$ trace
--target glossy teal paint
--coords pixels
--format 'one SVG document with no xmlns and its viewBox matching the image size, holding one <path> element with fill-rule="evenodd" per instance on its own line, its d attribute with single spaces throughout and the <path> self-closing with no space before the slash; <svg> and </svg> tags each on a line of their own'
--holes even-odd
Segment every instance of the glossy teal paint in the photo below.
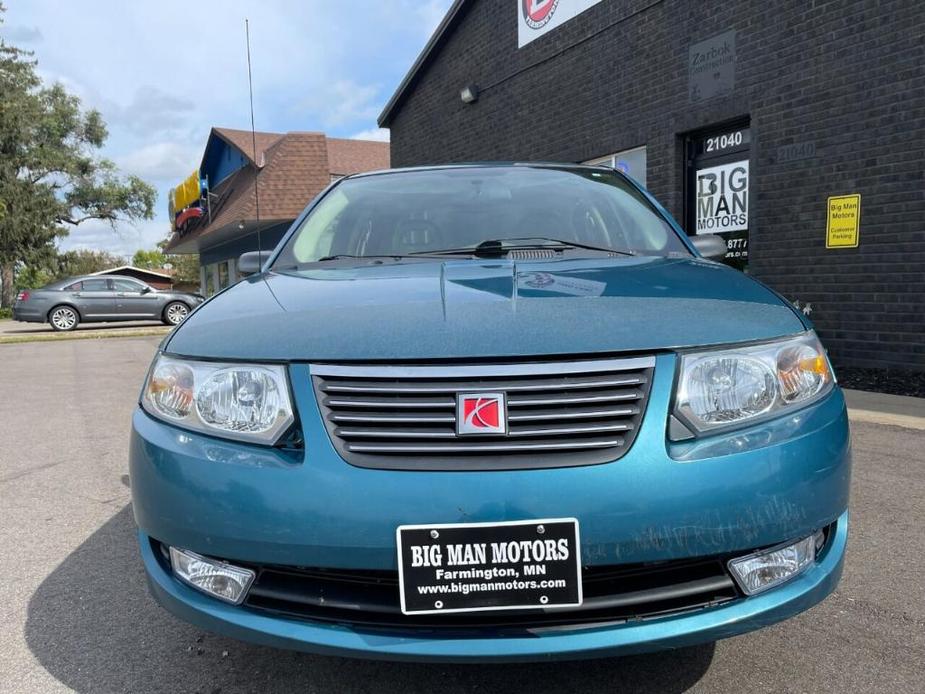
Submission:
<svg viewBox="0 0 925 694">
<path fill-rule="evenodd" d="M 847 532 L 851 455 L 845 401 L 838 387 L 820 401 L 769 421 L 684 442 L 669 442 L 666 433 L 679 349 L 771 339 L 804 331 L 810 323 L 772 290 L 725 266 L 696 258 L 617 257 L 534 262 L 477 259 L 403 261 L 353 267 L 336 263 L 296 275 L 265 272 L 226 290 L 203 305 L 161 345 L 163 351 L 189 357 L 286 362 L 306 448 L 299 453 L 227 441 L 179 429 L 135 410 L 130 447 L 131 484 L 141 549 L 153 595 L 171 612 L 204 628 L 259 643 L 314 652 L 392 659 L 467 661 L 590 657 L 676 647 L 730 636 L 788 618 L 820 601 L 835 588 L 842 569 Z M 804 537 L 837 520 L 836 530 L 816 564 L 800 576 L 766 593 L 705 610 L 635 623 L 506 637 L 403 634 L 292 620 L 221 603 L 177 582 L 153 552 L 148 538 L 234 561 L 335 568 L 396 569 L 395 527 L 400 524 L 522 520 L 541 517 L 576 517 L 580 523 L 582 564 L 603 565 L 742 552 Z M 655 353 L 656 363 L 646 415 L 633 447 L 616 463 L 555 469 L 479 472 L 386 471 L 352 467 L 338 456 L 322 423 L 310 376 L 310 363 L 328 361 L 471 359 L 595 354 Z"/>
<path fill-rule="evenodd" d="M 306 365 L 291 366 L 292 385 L 306 440 L 304 460 L 267 448 L 233 443 L 177 429 L 136 411 L 131 444 L 131 477 L 136 518 L 140 527 L 160 541 L 233 560 L 345 568 L 396 569 L 394 527 L 422 521 L 441 523 L 518 520 L 540 517 L 576 517 L 580 523 L 584 564 L 609 564 L 715 554 L 757 548 L 808 535 L 838 517 L 847 508 L 850 462 L 845 404 L 840 390 L 800 412 L 799 421 L 776 419 L 772 426 L 788 430 L 786 439 L 768 447 L 757 443 L 736 453 L 690 462 L 674 459 L 664 439 L 676 357 L 658 356 L 647 413 L 633 448 L 616 463 L 572 468 L 489 472 L 394 472 L 349 466 L 337 455 L 321 421 Z M 767 429 L 767 424 L 725 436 L 708 437 L 717 442 Z"/>
<path fill-rule="evenodd" d="M 414 260 L 356 267 L 324 267 L 295 275 L 271 273 L 242 282 L 212 299 L 174 332 L 167 348 L 171 353 L 218 358 L 264 360 L 353 360 L 463 358 L 652 351 L 766 339 L 798 333 L 806 329 L 792 308 L 765 287 L 725 265 L 695 258 L 623 257 L 516 263 L 506 260 Z"/>
<path fill-rule="evenodd" d="M 490 632 L 479 638 L 405 636 L 391 632 L 366 632 L 341 626 L 270 617 L 227 605 L 196 592 L 172 578 L 155 556 L 146 535 L 138 535 L 151 593 L 168 610 L 178 617 L 209 630 L 259 644 L 328 655 L 341 655 L 388 660 L 435 661 L 445 662 L 528 661 L 603 657 L 682 647 L 726 638 L 774 624 L 805 611 L 825 598 L 837 585 L 843 569 L 849 516 L 846 511 L 839 519 L 834 537 L 817 563 L 793 580 L 765 593 L 729 604 L 683 615 L 603 628 L 590 628 L 567 632 L 526 633 L 522 636 L 495 638 Z"/>
</svg>

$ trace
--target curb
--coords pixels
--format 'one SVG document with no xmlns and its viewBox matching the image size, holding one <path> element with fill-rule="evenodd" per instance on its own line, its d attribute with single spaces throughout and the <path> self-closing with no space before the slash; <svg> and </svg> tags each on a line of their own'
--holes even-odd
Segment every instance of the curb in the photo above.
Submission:
<svg viewBox="0 0 925 694">
<path fill-rule="evenodd" d="M 844 395 L 847 402 L 849 419 L 856 421 L 876 424 L 897 426 L 925 431 L 925 398 L 895 395 L 850 389 L 844 389 Z"/>
<path fill-rule="evenodd" d="M 172 328 L 153 328 L 141 330 L 127 330 L 119 333 L 86 331 L 62 334 L 58 333 L 43 333 L 16 335 L 0 335 L 0 345 L 9 344 L 18 344 L 40 342 L 53 342 L 75 340 L 90 340 L 160 336 L 168 334 Z"/>
<path fill-rule="evenodd" d="M 876 424 L 895 426 L 914 429 L 925 431 L 925 417 L 889 413 L 869 410 L 848 408 L 848 413 L 849 419 L 853 421 Z"/>
</svg>

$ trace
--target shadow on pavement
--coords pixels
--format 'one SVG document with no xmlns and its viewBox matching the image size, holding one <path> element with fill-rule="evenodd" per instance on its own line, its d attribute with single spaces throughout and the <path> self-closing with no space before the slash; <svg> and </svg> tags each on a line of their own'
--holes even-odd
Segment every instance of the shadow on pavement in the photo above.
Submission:
<svg viewBox="0 0 925 694">
<path fill-rule="evenodd" d="M 682 692 L 697 682 L 709 668 L 714 652 L 713 644 L 657 654 L 574 662 L 482 666 L 377 662 L 315 656 L 255 646 L 214 635 L 180 622 L 158 607 L 148 594 L 137 548 L 131 506 L 127 506 L 84 542 L 45 579 L 30 600 L 25 635 L 31 651 L 45 669 L 65 685 L 79 692 L 270 692 L 274 691 L 351 692 L 504 692 Z"/>
</svg>

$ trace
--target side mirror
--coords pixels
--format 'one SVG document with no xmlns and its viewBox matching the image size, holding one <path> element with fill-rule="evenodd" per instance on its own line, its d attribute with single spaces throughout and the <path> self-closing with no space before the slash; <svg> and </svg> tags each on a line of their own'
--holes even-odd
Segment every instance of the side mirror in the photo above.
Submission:
<svg viewBox="0 0 925 694">
<path fill-rule="evenodd" d="M 692 237 L 691 241 L 695 249 L 705 258 L 713 260 L 719 260 L 725 257 L 727 250 L 727 245 L 725 240 L 717 234 L 705 234 Z"/>
<path fill-rule="evenodd" d="M 141 289 L 141 293 L 144 294 L 150 293 L 154 290 L 149 286 L 145 286 Z"/>
<path fill-rule="evenodd" d="M 249 275 L 259 272 L 264 263 L 271 255 L 271 251 L 254 251 L 244 253 L 238 258 L 237 267 L 239 274 L 244 275 Z"/>
</svg>

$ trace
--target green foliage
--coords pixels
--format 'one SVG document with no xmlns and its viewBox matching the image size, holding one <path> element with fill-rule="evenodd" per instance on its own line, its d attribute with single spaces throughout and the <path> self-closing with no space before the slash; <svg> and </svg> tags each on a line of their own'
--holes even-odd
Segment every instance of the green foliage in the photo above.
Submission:
<svg viewBox="0 0 925 694">
<path fill-rule="evenodd" d="M 152 270 L 156 270 L 164 268 L 168 261 L 164 253 L 158 248 L 153 250 L 138 250 L 133 256 L 131 264 L 136 267 Z"/>
<path fill-rule="evenodd" d="M 162 241 L 158 243 L 158 248 L 161 253 L 164 254 L 165 262 L 171 266 L 174 271 L 174 280 L 175 284 L 199 285 L 200 279 L 200 267 L 198 254 L 166 254 L 164 251 L 169 240 L 169 236 Z"/>
<path fill-rule="evenodd" d="M 0 319 L 8 319 L 12 318 L 12 307 L 4 307 L 0 309 Z"/>
<path fill-rule="evenodd" d="M 107 139 L 107 130 L 101 115 L 96 110 L 84 110 L 79 99 L 69 93 L 59 84 L 43 86 L 30 53 L 9 45 L 0 39 L 0 204 L 0 276 L 3 280 L 2 306 L 11 304 L 13 267 L 21 263 L 29 265 L 48 261 L 55 256 L 55 241 L 68 233 L 68 228 L 91 219 L 105 220 L 114 227 L 119 221 L 152 218 L 156 194 L 153 187 L 135 176 L 121 177 L 114 164 L 97 153 Z M 0 3 L 0 23 L 5 9 Z"/>
<path fill-rule="evenodd" d="M 126 264 L 125 259 L 119 256 L 104 251 L 76 250 L 59 254 L 54 262 L 53 271 L 55 279 L 88 274 L 117 267 Z"/>
<path fill-rule="evenodd" d="M 15 274 L 15 289 L 30 289 L 43 287 L 56 279 L 53 271 L 45 267 L 33 265 L 24 268 Z"/>
</svg>

